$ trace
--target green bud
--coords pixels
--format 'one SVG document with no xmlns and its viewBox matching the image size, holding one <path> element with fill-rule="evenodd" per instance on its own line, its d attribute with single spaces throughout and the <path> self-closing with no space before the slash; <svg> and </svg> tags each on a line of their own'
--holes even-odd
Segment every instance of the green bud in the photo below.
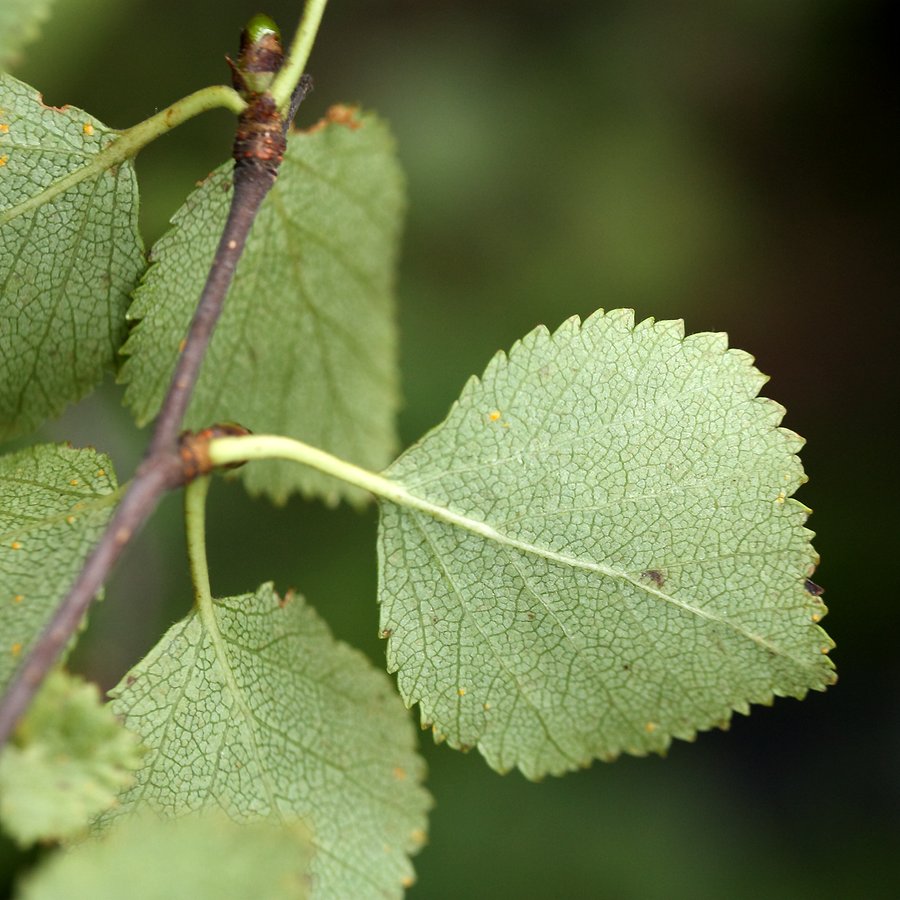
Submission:
<svg viewBox="0 0 900 900">
<path fill-rule="evenodd" d="M 272 35 L 280 41 L 281 37 L 280 31 L 277 25 L 273 19 L 264 13 L 257 13 L 248 21 L 245 27 L 244 32 L 245 39 L 249 42 L 255 44 L 259 42 L 264 37 L 268 35 Z"/>
</svg>

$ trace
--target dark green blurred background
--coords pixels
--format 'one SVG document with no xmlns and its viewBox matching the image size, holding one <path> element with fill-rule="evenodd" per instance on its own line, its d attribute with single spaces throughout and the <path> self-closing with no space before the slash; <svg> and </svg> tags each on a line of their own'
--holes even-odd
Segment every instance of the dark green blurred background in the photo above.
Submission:
<svg viewBox="0 0 900 900">
<path fill-rule="evenodd" d="M 786 424 L 810 440 L 804 457 L 811 480 L 799 497 L 813 508 L 817 543 L 841 682 L 830 691 L 736 717 L 731 729 L 673 746 L 667 759 L 627 759 L 535 785 L 421 738 L 436 804 L 413 898 L 868 898 L 900 896 L 900 805 L 895 503 L 892 440 L 897 408 L 893 312 L 897 297 L 898 22 L 896 0 L 745 0 L 542 2 L 456 0 L 332 1 L 310 65 L 318 87 L 300 116 L 308 124 L 335 101 L 359 101 L 392 121 L 409 181 L 410 212 L 399 284 L 405 405 L 400 424 L 404 444 L 441 419 L 467 377 L 531 327 L 606 307 L 632 306 L 640 317 L 684 317 L 688 331 L 723 330 L 773 378 L 765 392 L 788 407 Z M 198 87 L 228 79 L 223 59 L 260 0 L 58 0 L 58 13 L 16 74 L 43 90 L 49 103 L 75 103 L 116 127 L 130 125 Z M 375 517 L 296 501 L 281 509 L 246 499 L 237 485 L 218 484 L 213 492 L 210 541 L 213 587 L 220 594 L 245 591 L 268 579 L 304 592 L 342 637 L 383 661 L 375 600 Z M 169 499 L 119 569 L 79 657 L 81 667 L 109 687 L 190 604 L 177 497 Z M 229 154 L 231 118 L 216 111 L 158 142 L 139 157 L 145 238 L 155 239 L 192 185 Z M 45 433 L 109 450 L 126 478 L 146 441 L 120 409 L 120 391 L 111 385 Z M 290 33 L 299 15 L 300 0 L 273 0 L 264 7 Z"/>
</svg>

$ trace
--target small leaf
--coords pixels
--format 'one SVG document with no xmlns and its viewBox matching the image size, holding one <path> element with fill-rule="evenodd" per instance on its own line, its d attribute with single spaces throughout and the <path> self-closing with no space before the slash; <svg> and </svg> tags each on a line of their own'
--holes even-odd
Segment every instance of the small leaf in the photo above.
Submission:
<svg viewBox="0 0 900 900">
<path fill-rule="evenodd" d="M 116 133 L 76 107 L 48 108 L 34 89 L 0 72 L 0 441 L 32 429 L 93 389 L 113 363 L 124 336 L 127 299 L 145 265 L 137 227 L 138 191 L 131 162 L 97 173 L 57 194 L 63 179 L 90 165 L 100 150 L 116 138 Z"/>
<path fill-rule="evenodd" d="M 18 62 L 21 49 L 37 37 L 41 25 L 48 15 L 54 0 L 4 0 L 0 5 L 0 68 L 6 68 Z"/>
<path fill-rule="evenodd" d="M 235 820 L 248 821 L 267 817 L 287 823 L 302 820 L 310 827 L 317 850 L 312 869 L 315 897 L 400 897 L 402 884 L 411 883 L 412 871 L 407 856 L 423 842 L 428 795 L 420 786 L 424 766 L 415 752 L 412 726 L 388 679 L 357 652 L 335 641 L 315 613 L 296 595 L 280 598 L 268 584 L 255 593 L 216 601 L 211 622 L 195 612 L 171 628 L 150 654 L 116 687 L 114 708 L 151 750 L 134 789 L 122 796 L 118 813 L 148 806 L 163 814 L 177 816 L 193 810 L 221 809 Z"/>
<path fill-rule="evenodd" d="M 120 824 L 106 839 L 84 843 L 71 852 L 54 856 L 26 881 L 19 896 L 24 900 L 122 900 L 159 900 L 163 898 L 189 898 L 193 900 L 221 900 L 225 898 L 260 898 L 264 900 L 303 900 L 310 896 L 308 871 L 311 852 L 308 836 L 300 826 L 280 827 L 267 822 L 240 826 L 220 814 L 187 817 L 173 821 L 136 817 Z"/>
<path fill-rule="evenodd" d="M 833 682 L 829 639 L 816 624 L 826 610 L 803 584 L 818 560 L 804 525 L 809 510 L 789 497 L 805 479 L 797 455 L 802 439 L 778 427 L 784 409 L 756 395 L 765 380 L 746 353 L 727 349 L 725 335 L 699 334 L 684 338 L 681 322 L 633 323 L 633 313 L 621 310 L 565 322 L 554 335 L 540 327 L 490 363 L 481 381 L 472 378 L 445 421 L 400 458 L 385 474 L 434 508 L 431 512 L 383 504 L 380 531 L 382 629 L 388 640 L 388 663 L 408 704 L 419 702 L 423 721 L 454 746 L 478 746 L 491 766 L 503 771 L 517 765 L 529 778 L 558 773 L 626 752 L 664 751 L 672 737 L 692 739 L 698 730 L 726 724 L 732 712 L 785 695 L 798 697 Z"/>
<path fill-rule="evenodd" d="M 71 585 L 111 517 L 118 496 L 114 473 L 109 458 L 92 450 L 76 450 L 60 445 L 40 445 L 0 458 L 0 641 L 0 691 L 5 688 L 19 664 Z"/>
<path fill-rule="evenodd" d="M 207 355 L 187 418 L 187 427 L 200 428 L 217 421 L 236 421 L 257 433 L 276 433 L 298 438 L 369 468 L 383 468 L 395 448 L 394 417 L 398 401 L 392 288 L 403 200 L 402 181 L 388 130 L 375 116 L 337 110 L 328 124 L 291 135 L 281 173 L 256 220 Z M 226 219 L 231 193 L 231 163 L 217 169 L 174 216 L 174 227 L 152 250 L 153 263 L 136 294 L 128 317 L 140 320 L 126 344 L 122 380 L 127 382 L 126 400 L 141 425 L 156 416 Z M 363 494 L 317 472 L 285 462 L 268 461 L 241 471 L 250 493 L 266 493 L 280 503 L 295 490 L 324 497 L 333 503 L 342 495 L 361 502 Z"/>
<path fill-rule="evenodd" d="M 0 815 L 5 831 L 24 847 L 38 841 L 70 839 L 87 830 L 90 820 L 113 805 L 117 794 L 133 782 L 133 771 L 139 767 L 143 755 L 137 737 L 123 728 L 107 705 L 101 703 L 98 688 L 77 677 L 58 670 L 49 675 L 35 701 L 18 727 L 13 740 L 0 755 Z"/>
</svg>

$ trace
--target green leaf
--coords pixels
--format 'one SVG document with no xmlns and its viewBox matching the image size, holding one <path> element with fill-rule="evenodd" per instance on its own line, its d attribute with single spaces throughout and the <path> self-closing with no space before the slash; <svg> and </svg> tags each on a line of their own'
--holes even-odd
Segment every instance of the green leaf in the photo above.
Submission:
<svg viewBox="0 0 900 900">
<path fill-rule="evenodd" d="M 120 900 L 163 900 L 174 897 L 195 900 L 221 900 L 225 898 L 260 898 L 264 900 L 302 900 L 310 896 L 308 869 L 312 851 L 305 830 L 298 826 L 280 827 L 267 822 L 241 826 L 220 815 L 189 816 L 175 821 L 137 817 L 124 822 L 103 840 L 86 842 L 71 852 L 54 856 L 23 884 L 20 900 Z"/>
<path fill-rule="evenodd" d="M 279 598 L 269 583 L 253 594 L 217 600 L 211 620 L 194 613 L 176 625 L 114 691 L 114 708 L 151 750 L 134 789 L 122 796 L 119 812 L 147 806 L 168 815 L 216 808 L 241 821 L 270 817 L 289 823 L 302 819 L 311 829 L 317 851 L 312 870 L 317 897 L 398 897 L 413 875 L 407 856 L 423 842 L 428 795 L 420 786 L 424 765 L 414 751 L 413 727 L 388 679 L 357 652 L 334 640 L 315 612 L 296 595 Z"/>
<path fill-rule="evenodd" d="M 634 322 L 630 310 L 567 320 L 554 335 L 540 327 L 491 362 L 481 380 L 471 379 L 445 421 L 406 453 L 384 474 L 435 507 L 429 512 L 383 504 L 380 534 L 382 629 L 389 641 L 388 662 L 408 703 L 420 703 L 422 720 L 457 748 L 477 745 L 492 767 L 502 771 L 517 765 L 530 779 L 587 765 L 592 759 L 665 750 L 672 737 L 692 739 L 698 730 L 726 724 L 732 712 L 785 695 L 799 697 L 834 681 L 826 653 L 832 644 L 816 623 L 826 610 L 803 586 L 817 559 L 804 524 L 809 510 L 789 497 L 805 479 L 796 454 L 803 440 L 779 426 L 784 410 L 756 394 L 765 380 L 746 353 L 728 349 L 724 334 L 684 335 L 681 322 Z"/>
<path fill-rule="evenodd" d="M 111 516 L 118 497 L 115 478 L 109 457 L 91 450 L 77 450 L 61 445 L 40 445 L 0 458 L 0 640 L 0 691 L 5 688 L 23 658 L 78 574 L 85 558 L 98 540 Z"/>
<path fill-rule="evenodd" d="M 21 48 L 38 36 L 40 26 L 48 16 L 53 0 L 4 0 L 0 5 L 0 68 L 6 68 L 18 62 Z"/>
<path fill-rule="evenodd" d="M 376 117 L 345 112 L 317 128 L 291 135 L 281 172 L 254 225 L 207 356 L 187 418 L 188 427 L 200 428 L 219 421 L 235 421 L 258 433 L 276 433 L 298 438 L 369 468 L 383 468 L 395 448 L 394 417 L 398 401 L 392 288 L 403 200 L 402 181 L 387 128 Z M 127 382 L 126 401 L 142 425 L 154 417 L 159 408 L 225 220 L 230 197 L 231 163 L 217 169 L 174 216 L 174 227 L 151 252 L 154 262 L 137 292 L 129 317 L 141 320 L 127 341 L 122 378 Z M 360 502 L 365 495 L 325 475 L 284 462 L 270 461 L 241 471 L 250 493 L 266 493 L 279 502 L 295 491 L 322 496 L 333 503 L 342 495 Z"/>
<path fill-rule="evenodd" d="M 113 362 L 124 335 L 128 297 L 145 265 L 137 226 L 138 190 L 131 162 L 96 172 L 61 191 L 74 174 L 89 168 L 99 152 L 116 137 L 116 133 L 76 107 L 48 108 L 34 89 L 0 72 L 0 440 L 28 431 L 93 389 Z"/>
<path fill-rule="evenodd" d="M 87 830 L 90 820 L 113 805 L 117 794 L 133 782 L 133 771 L 139 767 L 143 755 L 137 737 L 124 729 L 107 705 L 102 704 L 97 687 L 58 669 L 49 675 L 35 701 L 18 727 L 13 740 L 0 755 L 0 819 L 6 832 L 25 847 L 37 841 L 62 840 L 72 838 Z"/>
</svg>

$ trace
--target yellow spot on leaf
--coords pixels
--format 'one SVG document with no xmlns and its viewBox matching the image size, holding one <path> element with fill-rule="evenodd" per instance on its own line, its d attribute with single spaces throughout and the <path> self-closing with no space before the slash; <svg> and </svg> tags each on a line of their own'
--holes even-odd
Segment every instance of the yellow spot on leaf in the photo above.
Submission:
<svg viewBox="0 0 900 900">
<path fill-rule="evenodd" d="M 182 339 L 179 343 L 178 348 L 178 352 L 181 353 L 185 349 L 186 343 L 186 339 Z"/>
<path fill-rule="evenodd" d="M 818 623 L 821 619 L 821 615 L 818 613 L 813 613 L 811 617 L 813 622 Z"/>
<path fill-rule="evenodd" d="M 18 604 L 24 601 L 24 595 L 18 594 L 13 597 L 13 602 Z"/>
<path fill-rule="evenodd" d="M 72 486 L 78 486 L 79 482 L 80 481 L 76 478 L 69 480 L 69 484 Z"/>
<path fill-rule="evenodd" d="M 0 134 L 7 134 L 9 131 L 9 125 L 5 123 L 1 123 L 3 124 L 0 124 Z"/>
<path fill-rule="evenodd" d="M 17 642 L 11 645 L 11 651 L 13 656 L 18 656 L 22 649 L 22 643 Z"/>
<path fill-rule="evenodd" d="M 413 842 L 418 845 L 424 844 L 426 840 L 426 836 L 425 832 L 421 829 L 413 829 L 410 833 L 410 837 Z"/>
<path fill-rule="evenodd" d="M 406 776 L 406 772 L 403 768 L 398 766 L 393 769 L 393 776 L 396 780 L 400 781 L 405 780 Z"/>
<path fill-rule="evenodd" d="M 22 549 L 22 545 L 21 543 L 17 541 L 13 541 L 10 546 L 14 550 L 18 550 Z"/>
<path fill-rule="evenodd" d="M 76 521 L 76 517 L 74 515 L 70 515 L 66 517 L 66 522 L 71 525 L 72 524 Z"/>
<path fill-rule="evenodd" d="M 83 128 L 83 133 L 88 136 L 93 135 L 94 131 L 94 126 L 90 123 L 84 123 Z"/>
<path fill-rule="evenodd" d="M 5 166 L 8 160 L 8 156 L 0 156 L 0 167 Z"/>
<path fill-rule="evenodd" d="M 820 652 L 824 655 L 827 655 L 830 651 L 831 647 L 822 647 Z"/>
<path fill-rule="evenodd" d="M 100 468 L 96 473 L 98 477 L 105 477 L 106 473 L 104 469 Z"/>
<path fill-rule="evenodd" d="M 501 412 L 495 409 L 488 414 L 488 417 L 491 422 L 495 422 L 499 420 L 501 416 Z"/>
<path fill-rule="evenodd" d="M 781 490 L 776 498 L 775 502 L 779 504 L 784 504 L 786 497 L 786 492 L 783 490 Z"/>
<path fill-rule="evenodd" d="M 645 726 L 645 731 L 648 733 L 653 733 L 658 727 L 656 723 L 652 722 L 647 722 Z"/>
<path fill-rule="evenodd" d="M 415 883 L 415 879 L 412 875 L 407 875 L 402 877 L 401 882 L 401 886 L 406 889 L 410 888 Z"/>
<path fill-rule="evenodd" d="M 483 709 L 484 711 L 488 711 L 491 709 L 491 705 L 488 701 L 483 704 Z"/>
<path fill-rule="evenodd" d="M 462 687 L 460 687 L 457 692 L 460 697 L 465 696 L 466 694 L 466 688 Z"/>
</svg>

